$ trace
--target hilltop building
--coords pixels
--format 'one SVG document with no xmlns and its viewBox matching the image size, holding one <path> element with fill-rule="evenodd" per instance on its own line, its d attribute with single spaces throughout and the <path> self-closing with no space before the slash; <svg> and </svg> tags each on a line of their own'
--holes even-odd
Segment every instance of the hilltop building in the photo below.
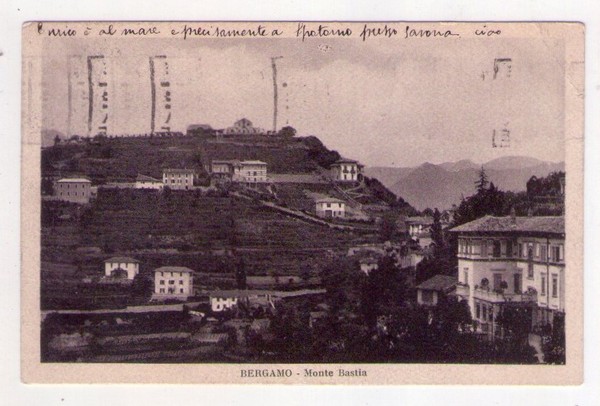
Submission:
<svg viewBox="0 0 600 406">
<path fill-rule="evenodd" d="M 262 134 L 266 132 L 262 129 L 254 126 L 252 122 L 246 118 L 242 118 L 234 123 L 234 125 L 225 129 L 225 134 L 228 135 L 254 134 Z"/>
<path fill-rule="evenodd" d="M 105 276 L 110 277 L 114 276 L 118 271 L 125 271 L 128 279 L 133 280 L 135 276 L 139 273 L 139 261 L 135 259 L 128 257 L 112 257 L 104 261 L 105 267 Z"/>
<path fill-rule="evenodd" d="M 358 163 L 358 161 L 347 159 L 341 159 L 333 163 L 330 167 L 331 175 L 333 180 L 339 182 L 356 182 L 362 180 L 362 170 L 364 166 Z"/>
<path fill-rule="evenodd" d="M 151 177 L 146 175 L 138 174 L 134 187 L 137 189 L 150 189 L 161 190 L 164 186 L 163 181 Z"/>
<path fill-rule="evenodd" d="M 163 169 L 163 183 L 164 187 L 168 187 L 175 190 L 190 190 L 194 187 L 195 171 L 192 169 Z"/>
<path fill-rule="evenodd" d="M 553 324 L 554 314 L 565 312 L 565 259 L 564 255 L 565 233 L 564 217 L 516 217 L 513 212 L 512 216 L 500 217 L 487 216 L 456 227 L 450 230 L 458 235 L 458 284 L 456 293 L 459 297 L 468 300 L 473 319 L 478 322 L 478 330 L 493 336 L 501 334 L 496 321 L 496 317 L 503 306 L 522 306 L 528 309 L 532 328 L 547 324 Z"/>
<path fill-rule="evenodd" d="M 344 218 L 346 209 L 345 202 L 339 199 L 334 198 L 330 197 L 326 197 L 317 199 L 315 203 L 316 207 L 316 212 L 317 216 L 325 218 Z"/>
<path fill-rule="evenodd" d="M 193 296 L 193 270 L 186 267 L 170 266 L 164 266 L 154 270 L 154 277 L 155 287 L 153 297 L 162 299 L 167 298 L 172 298 L 185 299 L 189 296 Z"/>
<path fill-rule="evenodd" d="M 89 203 L 91 196 L 91 181 L 84 178 L 64 178 L 54 182 L 54 196 L 60 200 L 74 203 L 85 204 Z"/>
</svg>

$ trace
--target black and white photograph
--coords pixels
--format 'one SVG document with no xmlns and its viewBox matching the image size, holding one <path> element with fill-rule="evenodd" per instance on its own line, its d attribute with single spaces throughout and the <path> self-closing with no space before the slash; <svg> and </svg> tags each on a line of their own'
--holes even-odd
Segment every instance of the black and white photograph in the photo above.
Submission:
<svg viewBox="0 0 600 406">
<path fill-rule="evenodd" d="M 23 27 L 22 100 L 24 137 L 30 141 L 29 197 L 31 229 L 23 273 L 32 303 L 28 327 L 38 335 L 29 360 L 53 371 L 72 365 L 119 367 L 132 364 L 193 365 L 199 369 L 226 366 L 232 381 L 316 383 L 368 381 L 378 376 L 377 368 L 448 365 L 530 366 L 528 376 L 537 382 L 581 364 L 582 210 L 583 26 L 569 23 L 245 22 L 29 22 Z M 195 377 L 201 381 L 221 381 L 215 376 Z"/>
</svg>

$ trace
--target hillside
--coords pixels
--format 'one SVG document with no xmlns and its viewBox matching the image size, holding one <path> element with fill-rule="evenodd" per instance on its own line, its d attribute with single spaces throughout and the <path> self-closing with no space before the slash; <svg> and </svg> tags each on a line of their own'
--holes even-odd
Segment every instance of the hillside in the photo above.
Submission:
<svg viewBox="0 0 600 406">
<path fill-rule="evenodd" d="M 168 167 L 181 167 L 194 168 L 203 173 L 203 164 L 209 163 L 211 159 L 229 159 L 250 160 L 259 159 L 268 163 L 270 173 L 308 173 L 322 168 L 326 168 L 341 157 L 336 151 L 330 151 L 315 137 L 272 137 L 254 135 L 223 139 L 192 136 L 168 137 L 123 137 L 115 138 L 97 137 L 73 143 L 63 142 L 59 145 L 42 149 L 42 175 L 47 176 L 88 176 L 95 185 L 113 181 L 133 181 L 138 173 L 158 178 L 162 177 L 162 169 Z"/>
<path fill-rule="evenodd" d="M 437 207 L 441 209 L 449 208 L 454 204 L 459 204 L 462 196 L 468 196 L 474 193 L 475 189 L 474 184 L 481 166 L 466 160 L 453 163 L 446 163 L 438 165 L 427 163 L 415 168 L 366 168 L 366 176 L 375 176 L 380 173 L 386 174 L 381 180 L 384 185 L 397 195 L 401 196 L 414 207 L 420 210 Z M 510 191 L 526 191 L 526 183 L 533 176 L 545 176 L 554 171 L 564 170 L 564 163 L 555 163 L 540 161 L 536 159 L 527 157 L 502 157 L 483 164 L 490 181 L 494 183 L 500 189 Z"/>
<path fill-rule="evenodd" d="M 146 270 L 165 264 L 188 266 L 198 272 L 231 272 L 226 263 L 232 252 L 242 253 L 249 274 L 263 274 L 274 271 L 280 274 L 296 274 L 300 263 L 315 267 L 335 252 L 345 252 L 349 244 L 370 241 L 370 236 L 355 232 L 334 230 L 324 226 L 307 223 L 266 208 L 257 203 L 219 193 L 206 194 L 174 191 L 167 195 L 148 190 L 100 190 L 98 199 L 83 211 L 64 220 L 65 209 L 59 210 L 56 202 L 45 202 L 42 206 L 42 261 L 61 264 L 87 264 L 99 270 L 102 259 L 115 254 L 133 256 L 141 260 Z M 84 254 L 76 250 L 81 247 L 88 247 L 90 254 Z"/>
</svg>

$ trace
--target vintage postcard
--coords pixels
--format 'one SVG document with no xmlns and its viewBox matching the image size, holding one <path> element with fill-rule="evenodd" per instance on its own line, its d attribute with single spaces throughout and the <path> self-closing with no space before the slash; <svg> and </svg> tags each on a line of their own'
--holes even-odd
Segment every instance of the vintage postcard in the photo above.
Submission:
<svg viewBox="0 0 600 406">
<path fill-rule="evenodd" d="M 22 86 L 22 380 L 28 383 L 96 383 L 459 384 L 580 384 L 583 379 L 583 150 L 584 26 L 574 23 L 254 22 L 32 22 L 23 25 Z"/>
</svg>

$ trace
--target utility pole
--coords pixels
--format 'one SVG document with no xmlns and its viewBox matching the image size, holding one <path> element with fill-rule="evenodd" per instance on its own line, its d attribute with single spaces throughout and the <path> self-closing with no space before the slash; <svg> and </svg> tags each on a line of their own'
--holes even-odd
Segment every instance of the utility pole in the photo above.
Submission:
<svg viewBox="0 0 600 406">
<path fill-rule="evenodd" d="M 277 131 L 277 125 L 278 103 L 278 96 L 277 77 L 277 73 L 276 60 L 284 58 L 282 56 L 275 57 L 271 57 L 272 68 L 273 74 L 273 80 L 274 98 L 273 121 L 273 132 L 276 133 Z"/>
</svg>

